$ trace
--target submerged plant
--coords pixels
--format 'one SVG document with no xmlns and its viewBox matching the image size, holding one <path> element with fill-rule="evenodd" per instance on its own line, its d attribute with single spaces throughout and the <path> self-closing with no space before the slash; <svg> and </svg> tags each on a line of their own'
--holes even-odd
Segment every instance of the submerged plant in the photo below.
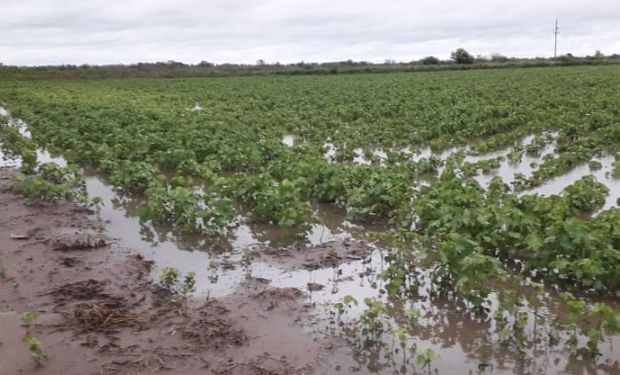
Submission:
<svg viewBox="0 0 620 375">
<path fill-rule="evenodd" d="M 430 368 L 436 356 L 436 353 L 430 348 L 428 348 L 421 351 L 418 351 L 418 353 L 416 356 L 416 363 L 417 365 L 422 367 L 423 368 L 428 368 L 430 373 Z"/>
</svg>

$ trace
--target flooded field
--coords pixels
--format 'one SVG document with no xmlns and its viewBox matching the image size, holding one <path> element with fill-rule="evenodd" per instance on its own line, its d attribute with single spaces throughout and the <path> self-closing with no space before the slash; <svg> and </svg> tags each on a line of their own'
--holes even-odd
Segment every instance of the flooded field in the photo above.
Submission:
<svg viewBox="0 0 620 375">
<path fill-rule="evenodd" d="M 94 236 L 103 231 L 114 246 L 153 262 L 149 277 L 156 285 L 170 269 L 194 277 L 192 301 L 219 301 L 261 317 L 272 332 L 261 342 L 286 352 L 287 340 L 330 344 L 311 370 L 322 373 L 620 374 L 620 321 L 618 296 L 620 167 L 615 113 L 607 100 L 617 94 L 604 73 L 575 69 L 572 77 L 599 88 L 595 96 L 568 80 L 557 83 L 544 72 L 534 70 L 523 82 L 510 71 L 483 76 L 463 74 L 464 82 L 454 83 L 452 75 L 356 77 L 243 80 L 244 95 L 228 80 L 165 82 L 133 81 L 72 86 L 68 92 L 62 84 L 46 83 L 43 87 L 1 88 L 8 98 L 3 103 L 14 115 L 1 108 L 2 167 L 22 170 L 15 183 L 23 196 L 34 201 L 76 198 L 102 226 L 87 231 Z M 275 304 L 255 312 L 256 305 L 270 301 L 257 286 L 279 295 L 280 301 L 299 299 L 294 323 L 277 325 L 282 316 Z M 554 84 L 555 107 L 529 94 L 542 82 Z M 288 99 L 301 86 L 320 92 L 295 101 Z M 472 97 L 464 95 L 474 82 L 483 86 Z M 512 93 L 497 89 L 509 81 Z M 575 100 L 587 97 L 590 104 L 575 105 Z M 272 335 L 280 329 L 285 333 L 280 341 Z M 562 95 L 571 86 L 573 98 Z M 58 229 L 71 235 L 72 227 Z"/>
<path fill-rule="evenodd" d="M 304 325 L 304 330 L 313 337 L 335 336 L 351 344 L 336 350 L 319 371 L 327 373 L 408 373 L 412 371 L 442 373 L 620 373 L 617 348 L 620 343 L 620 335 L 608 336 L 599 347 L 600 355 L 595 362 L 558 344 L 570 339 L 572 332 L 557 324 L 566 319 L 566 310 L 557 292 L 548 289 L 519 310 L 530 317 L 517 334 L 529 344 L 522 349 L 506 343 L 501 319 L 497 319 L 498 303 L 496 294 L 489 295 L 490 307 L 483 315 L 471 315 L 462 303 L 448 298 L 432 296 L 433 284 L 429 270 L 420 269 L 415 279 L 416 298 L 410 301 L 392 301 L 385 292 L 390 280 L 385 278 L 394 249 L 371 239 L 368 234 L 387 230 L 383 225 L 359 225 L 346 220 L 346 210 L 318 204 L 313 207 L 315 222 L 301 229 L 253 223 L 246 216 L 238 216 L 224 241 L 213 244 L 201 236 L 178 234 L 171 227 L 154 225 L 140 221 L 137 209 L 142 200 L 122 197 L 100 176 L 87 173 L 85 180 L 88 197 L 102 197 L 102 204 L 96 215 L 105 225 L 106 234 L 119 246 L 154 261 L 153 279 L 157 280 L 163 267 L 173 267 L 185 273 L 194 271 L 197 280 L 194 298 L 222 298 L 239 293 L 248 280 L 260 280 L 275 288 L 293 288 L 307 292 L 306 302 L 313 305 L 311 325 Z M 585 175 L 592 174 L 609 188 L 610 192 L 601 210 L 616 206 L 620 193 L 620 180 L 611 177 L 613 156 L 595 157 L 602 166 L 593 172 L 587 165 L 578 166 L 566 174 L 550 180 L 536 188 L 519 194 L 560 195 L 564 188 Z M 474 180 L 487 187 L 494 175 L 510 184 L 518 172 L 528 177 L 547 155 L 553 155 L 554 148 L 551 142 L 538 156 L 526 156 L 516 164 L 505 160 L 512 148 L 481 155 L 465 155 L 463 161 L 470 163 L 501 158 L 499 166 L 488 173 L 475 174 Z M 326 248 L 340 249 L 359 245 L 365 250 L 330 267 L 309 267 L 288 253 L 303 251 L 301 257 L 310 260 L 309 254 Z M 381 300 L 384 311 L 378 318 L 385 330 L 378 343 L 369 344 L 368 328 L 358 323 L 366 311 L 363 299 Z M 463 149 L 437 153 L 427 149 L 416 153 L 399 150 L 415 161 L 435 157 L 443 163 Z M 38 162 L 66 165 L 66 160 L 37 149 Z M 20 160 L 2 155 L 1 168 L 20 168 Z M 507 286 L 520 294 L 536 294 L 531 286 Z M 353 296 L 356 302 L 343 311 L 337 306 Z M 371 164 L 359 150 L 353 163 Z M 284 136 L 282 142 L 288 146 L 294 146 L 294 136 Z M 372 155 L 380 160 L 386 160 L 385 152 L 373 151 Z M 23 136 L 30 137 L 24 122 L 19 123 Z M 336 149 L 327 147 L 326 158 L 335 155 Z M 533 137 L 526 137 L 520 144 L 526 147 Z M 585 343 L 587 337 L 579 336 L 577 341 Z M 269 255 L 261 254 L 266 249 L 272 250 Z"/>
</svg>

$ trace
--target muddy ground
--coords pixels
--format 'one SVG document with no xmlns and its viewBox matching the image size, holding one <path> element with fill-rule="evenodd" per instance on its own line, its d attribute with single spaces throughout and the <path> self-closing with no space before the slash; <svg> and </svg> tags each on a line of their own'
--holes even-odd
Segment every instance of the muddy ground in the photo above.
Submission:
<svg viewBox="0 0 620 375">
<path fill-rule="evenodd" d="M 308 292 L 292 288 L 274 288 L 260 279 L 248 278 L 242 287 L 231 296 L 221 299 L 206 298 L 186 301 L 153 283 L 150 274 L 152 264 L 141 256 L 116 248 L 114 242 L 105 237 L 105 225 L 89 212 L 67 201 L 49 206 L 29 205 L 12 191 L 13 171 L 0 169 L 0 374 L 143 374 L 152 373 L 195 374 L 297 374 L 325 373 L 319 369 L 336 346 L 333 340 L 310 335 L 304 327 L 312 323 L 311 307 L 303 297 Z M 293 256 L 295 263 L 309 268 L 346 259 L 341 249 L 326 249 L 324 254 L 312 259 Z M 41 342 L 46 358 L 37 367 L 23 339 L 29 334 Z M 37 313 L 37 319 L 33 327 L 25 327 L 19 315 L 28 311 Z M 352 257 L 358 257 L 363 250 L 353 246 Z M 281 258 L 282 254 L 265 253 L 264 257 Z"/>
</svg>

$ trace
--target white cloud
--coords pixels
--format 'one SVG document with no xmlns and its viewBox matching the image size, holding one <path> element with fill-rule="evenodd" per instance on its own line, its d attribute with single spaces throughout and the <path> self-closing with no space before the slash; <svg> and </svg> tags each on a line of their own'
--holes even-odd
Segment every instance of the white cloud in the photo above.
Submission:
<svg viewBox="0 0 620 375">
<path fill-rule="evenodd" d="M 597 48 L 606 53 L 620 53 L 620 9 L 616 0 L 510 1 L 471 0 L 467 2 L 450 0 L 433 2 L 413 0 L 371 1 L 296 0 L 292 1 L 258 0 L 251 1 L 233 0 L 200 1 L 196 0 L 89 0 L 0 0 L 0 62 L 7 64 L 98 64 L 172 60 L 188 62 L 208 61 L 254 63 L 258 58 L 273 62 L 356 60 L 380 61 L 387 59 L 406 61 L 432 55 L 446 58 L 452 50 L 462 46 L 474 54 L 500 53 L 512 56 L 550 56 L 553 51 L 553 22 L 556 17 L 560 19 L 559 53 L 592 54 Z"/>
</svg>

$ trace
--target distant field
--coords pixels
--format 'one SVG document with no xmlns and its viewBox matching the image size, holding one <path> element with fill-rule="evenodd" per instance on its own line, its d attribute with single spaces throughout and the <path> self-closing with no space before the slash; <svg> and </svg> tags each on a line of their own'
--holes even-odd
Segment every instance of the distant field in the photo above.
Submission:
<svg viewBox="0 0 620 375">
<path fill-rule="evenodd" d="M 18 121 L 0 118 L 0 137 L 6 153 L 23 157 L 26 173 L 41 174 L 31 154 L 39 147 L 64 157 L 68 162 L 104 177 L 122 197 L 139 198 L 139 216 L 144 223 L 170 228 L 171 233 L 199 235 L 219 246 L 239 222 L 294 228 L 302 240 L 312 224 L 320 220 L 316 205 L 344 208 L 347 220 L 356 225 L 379 225 L 382 229 L 368 238 L 379 239 L 386 263 L 377 275 L 386 294 L 335 301 L 340 317 L 357 302 L 365 308 L 348 323 L 367 340 L 385 343 L 392 337 L 415 341 L 420 322 L 406 320 L 392 310 L 397 300 L 426 315 L 424 301 L 439 299 L 480 319 L 497 319 L 493 339 L 532 359 L 540 348 L 535 325 L 570 350 L 585 349 L 594 361 L 606 336 L 618 341 L 620 266 L 620 65 L 598 66 L 346 75 L 60 81 L 0 81 L 0 105 L 27 124 L 33 139 L 22 139 Z M 546 311 L 546 322 L 533 307 L 553 300 L 564 307 Z M 420 352 L 419 367 L 432 360 L 430 353 Z M 614 358 L 613 350 L 602 357 Z"/>
</svg>

